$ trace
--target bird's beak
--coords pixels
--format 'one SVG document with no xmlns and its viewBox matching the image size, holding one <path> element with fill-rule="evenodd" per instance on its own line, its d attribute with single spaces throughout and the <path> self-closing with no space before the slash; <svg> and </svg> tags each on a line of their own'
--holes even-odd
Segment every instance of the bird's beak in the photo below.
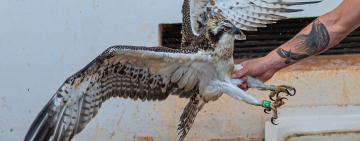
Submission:
<svg viewBox="0 0 360 141">
<path fill-rule="evenodd" d="M 246 38 L 245 34 L 239 29 L 235 27 L 233 29 L 232 27 L 232 32 L 231 32 L 234 36 L 236 40 L 245 40 Z"/>
</svg>

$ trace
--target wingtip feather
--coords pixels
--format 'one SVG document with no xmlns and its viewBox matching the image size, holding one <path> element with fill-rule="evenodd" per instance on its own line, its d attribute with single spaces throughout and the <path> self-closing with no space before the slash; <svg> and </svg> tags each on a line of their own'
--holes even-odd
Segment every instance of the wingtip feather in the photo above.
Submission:
<svg viewBox="0 0 360 141">
<path fill-rule="evenodd" d="M 272 4 L 279 4 L 291 6 L 298 5 L 300 5 L 313 4 L 322 2 L 324 0 L 319 0 L 315 1 L 310 1 L 296 2 L 276 2 Z"/>
<path fill-rule="evenodd" d="M 29 130 L 28 131 L 25 136 L 24 141 L 40 141 L 47 140 L 51 137 L 49 135 L 51 131 L 51 128 L 50 128 L 48 123 L 47 123 L 49 119 L 48 114 L 51 104 L 52 100 L 53 102 L 54 97 L 51 98 L 51 99 L 42 109 L 30 126 Z"/>
</svg>

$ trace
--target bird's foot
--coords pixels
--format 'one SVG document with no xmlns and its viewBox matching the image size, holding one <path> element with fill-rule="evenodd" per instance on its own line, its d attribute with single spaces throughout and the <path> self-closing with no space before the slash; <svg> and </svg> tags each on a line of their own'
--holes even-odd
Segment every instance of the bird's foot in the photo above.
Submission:
<svg viewBox="0 0 360 141">
<path fill-rule="evenodd" d="M 273 90 L 269 96 L 269 97 L 271 101 L 268 101 L 264 100 L 262 105 L 265 109 L 264 110 L 265 114 L 266 112 L 268 115 L 271 110 L 273 113 L 273 115 L 271 119 L 271 123 L 275 125 L 277 125 L 277 123 L 275 123 L 275 121 L 278 117 L 278 114 L 277 109 L 286 103 L 283 101 L 288 99 L 285 97 L 280 96 L 280 93 L 284 93 L 288 94 L 285 96 L 294 96 L 296 92 L 296 89 L 290 86 L 285 85 L 281 85 L 279 86 L 278 86 Z M 273 101 L 272 103 L 270 102 Z"/>
<path fill-rule="evenodd" d="M 294 96 L 296 93 L 296 89 L 294 87 L 286 85 L 281 85 L 279 86 L 275 86 L 275 89 L 273 89 L 269 96 L 270 100 L 274 101 L 281 98 L 279 95 L 281 93 L 286 93 L 286 96 Z M 276 99 L 274 100 L 274 96 Z"/>
</svg>

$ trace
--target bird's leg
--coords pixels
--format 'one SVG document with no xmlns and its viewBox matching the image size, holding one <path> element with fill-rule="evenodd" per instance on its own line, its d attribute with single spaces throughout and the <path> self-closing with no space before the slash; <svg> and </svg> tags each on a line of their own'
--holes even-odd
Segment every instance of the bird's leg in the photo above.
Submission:
<svg viewBox="0 0 360 141">
<path fill-rule="evenodd" d="M 253 77 L 249 76 L 247 76 L 247 81 L 248 85 L 250 88 L 254 88 L 260 90 L 268 90 L 272 91 L 269 97 L 272 101 L 276 101 L 274 99 L 275 96 L 278 100 L 279 96 L 279 94 L 282 92 L 287 94 L 287 96 L 294 96 L 296 92 L 296 89 L 290 86 L 286 85 L 281 85 L 277 86 L 273 85 L 267 85 L 262 82 L 259 80 Z"/>
<path fill-rule="evenodd" d="M 261 106 L 265 108 L 271 108 L 271 101 L 269 101 L 265 100 L 261 101 L 257 99 L 253 96 L 249 94 L 245 91 L 241 89 L 235 85 L 231 83 L 222 82 L 218 82 L 218 83 L 214 85 L 221 86 L 222 90 L 222 92 L 226 93 L 228 95 L 233 98 L 237 100 L 242 100 L 249 104 L 257 106 Z"/>
<path fill-rule="evenodd" d="M 238 86 L 243 83 L 243 80 L 239 79 L 232 79 L 230 80 L 232 84 Z"/>
<path fill-rule="evenodd" d="M 268 112 L 272 111 L 273 112 L 273 116 L 271 119 L 272 124 L 276 125 L 275 121 L 278 117 L 277 109 L 284 104 L 284 103 L 283 99 L 287 99 L 284 97 L 279 97 L 279 99 L 273 100 L 275 102 L 271 103 L 271 101 L 269 101 L 265 100 L 261 101 L 257 99 L 243 90 L 239 88 L 238 88 L 236 84 L 230 84 L 232 85 L 227 85 L 223 86 L 224 93 L 237 100 L 242 100 L 249 104 L 257 106 L 262 106 L 264 109 L 265 107 L 264 112 L 268 114 Z"/>
<path fill-rule="evenodd" d="M 277 109 L 283 105 L 284 103 L 283 99 L 287 99 L 287 98 L 279 96 L 279 94 L 283 92 L 287 94 L 287 96 L 291 96 L 295 95 L 296 91 L 293 87 L 285 85 L 276 86 L 274 85 L 267 85 L 265 84 L 261 81 L 257 79 L 250 76 L 247 76 L 247 83 L 250 88 L 253 88 L 261 90 L 268 90 L 272 91 L 269 96 L 270 100 L 274 102 L 271 105 L 270 102 L 266 103 L 262 103 L 264 104 L 268 104 L 268 106 L 262 106 L 265 107 L 264 112 L 267 113 L 271 111 L 273 111 L 273 117 L 271 118 L 271 122 L 274 124 L 275 121 L 278 117 Z M 237 86 L 243 83 L 243 81 L 239 79 L 232 79 L 231 82 L 232 84 Z M 240 64 L 238 64 L 234 66 L 234 71 L 238 71 L 242 69 L 244 67 Z"/>
<path fill-rule="evenodd" d="M 247 82 L 249 87 L 261 90 L 269 90 L 273 92 L 270 95 L 270 99 L 274 101 L 274 99 L 272 99 L 276 96 L 277 98 L 279 95 L 279 93 L 283 92 L 287 94 L 287 96 L 291 96 L 295 95 L 296 91 L 296 89 L 290 86 L 284 85 L 277 86 L 273 85 L 267 85 L 262 82 L 259 80 L 253 77 L 249 76 L 247 76 Z M 232 79 L 231 82 L 235 85 L 239 85 L 243 83 L 243 81 L 239 79 Z M 234 64 L 234 71 L 238 71 L 242 69 L 244 67 L 240 64 L 236 64 L 235 66 Z"/>
<path fill-rule="evenodd" d="M 238 100 L 242 100 L 249 104 L 257 106 L 262 106 L 264 109 L 265 107 L 264 112 L 266 113 L 270 111 L 273 111 L 274 113 L 273 118 L 272 116 L 271 121 L 274 125 L 276 120 L 278 116 L 277 113 L 277 108 L 284 104 L 284 103 L 282 100 L 283 98 L 279 100 L 274 101 L 273 105 L 271 102 L 272 101 L 264 100 L 260 101 L 253 96 L 249 94 L 235 85 L 233 84 L 232 84 L 225 83 L 221 84 L 224 94 L 225 93 L 231 97 Z"/>
<path fill-rule="evenodd" d="M 288 94 L 285 96 L 294 96 L 296 92 L 296 89 L 290 86 L 284 85 L 277 86 L 273 85 L 267 85 L 262 82 L 259 80 L 250 76 L 247 76 L 247 82 L 249 87 L 261 90 L 268 90 L 272 91 L 269 96 L 270 100 L 273 101 L 274 101 L 270 108 L 265 109 L 264 112 L 267 113 L 270 111 L 273 111 L 273 118 L 272 116 L 271 121 L 274 125 L 275 124 L 274 121 L 278 118 L 277 113 L 277 109 L 283 105 L 284 103 L 284 101 L 282 100 L 288 99 L 279 95 L 281 92 Z"/>
</svg>

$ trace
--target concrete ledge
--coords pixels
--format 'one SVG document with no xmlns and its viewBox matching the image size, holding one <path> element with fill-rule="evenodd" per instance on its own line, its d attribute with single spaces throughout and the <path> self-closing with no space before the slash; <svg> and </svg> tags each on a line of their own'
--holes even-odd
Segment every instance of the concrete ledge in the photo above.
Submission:
<svg viewBox="0 0 360 141">
<path fill-rule="evenodd" d="M 324 137 L 331 135 L 333 139 L 338 138 L 338 139 L 347 138 L 353 140 L 360 140 L 360 106 L 347 106 L 343 107 L 333 106 L 323 106 L 319 107 L 303 107 L 285 108 L 280 110 L 280 118 L 276 121 L 280 124 L 274 127 L 270 122 L 266 122 L 265 127 L 265 141 L 299 141 L 305 138 L 310 141 L 315 140 L 328 140 L 328 137 Z"/>
</svg>

